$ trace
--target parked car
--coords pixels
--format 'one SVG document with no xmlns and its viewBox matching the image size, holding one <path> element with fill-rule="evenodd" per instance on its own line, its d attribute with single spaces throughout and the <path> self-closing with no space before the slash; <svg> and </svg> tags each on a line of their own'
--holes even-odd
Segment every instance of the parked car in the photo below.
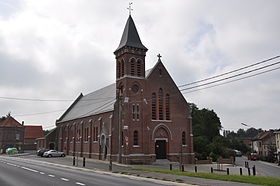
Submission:
<svg viewBox="0 0 280 186">
<path fill-rule="evenodd" d="M 257 160 L 257 153 L 250 153 L 248 156 L 248 160 L 253 160 L 253 161 Z"/>
<path fill-rule="evenodd" d="M 48 149 L 39 149 L 37 152 L 37 156 L 39 156 L 43 157 L 44 152 L 46 152 L 50 150 Z"/>
<path fill-rule="evenodd" d="M 238 150 L 234 150 L 235 156 L 237 157 L 241 157 L 242 156 L 242 152 Z"/>
<path fill-rule="evenodd" d="M 44 152 L 43 156 L 46 157 L 65 157 L 65 153 L 64 152 L 60 152 L 55 150 L 50 150 L 45 152 Z"/>
</svg>

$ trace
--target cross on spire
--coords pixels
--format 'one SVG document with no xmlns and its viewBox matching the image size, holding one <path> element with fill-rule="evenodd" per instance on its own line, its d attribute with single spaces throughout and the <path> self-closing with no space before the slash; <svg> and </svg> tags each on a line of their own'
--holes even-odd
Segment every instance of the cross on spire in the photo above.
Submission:
<svg viewBox="0 0 280 186">
<path fill-rule="evenodd" d="M 162 57 L 159 53 L 157 56 L 159 61 L 160 60 L 162 60 L 160 58 Z"/>
<path fill-rule="evenodd" d="M 134 3 L 130 2 L 129 3 L 129 7 L 127 8 L 129 11 L 129 15 L 131 15 L 131 11 L 133 11 L 133 8 L 132 10 L 131 5 Z"/>
</svg>

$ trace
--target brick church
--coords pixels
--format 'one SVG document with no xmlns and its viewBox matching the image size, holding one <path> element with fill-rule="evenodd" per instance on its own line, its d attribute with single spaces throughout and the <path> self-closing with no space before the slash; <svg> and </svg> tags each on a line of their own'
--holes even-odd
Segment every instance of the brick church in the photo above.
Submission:
<svg viewBox="0 0 280 186">
<path fill-rule="evenodd" d="M 181 93 L 163 64 L 159 55 L 158 60 L 154 67 L 149 70 L 145 70 L 145 57 L 148 50 L 142 43 L 133 20 L 131 16 L 129 16 L 124 29 L 120 43 L 114 53 L 116 59 L 115 63 L 116 67 L 116 82 L 86 95 L 80 94 L 72 104 L 56 122 L 57 130 L 57 145 L 56 149 L 63 151 L 68 155 L 73 155 L 104 160 L 112 160 L 127 164 L 132 164 L 141 163 L 148 164 L 160 159 L 167 159 L 171 161 L 178 161 L 186 163 L 192 163 L 194 158 L 192 132 L 192 120 L 189 105 Z"/>
</svg>

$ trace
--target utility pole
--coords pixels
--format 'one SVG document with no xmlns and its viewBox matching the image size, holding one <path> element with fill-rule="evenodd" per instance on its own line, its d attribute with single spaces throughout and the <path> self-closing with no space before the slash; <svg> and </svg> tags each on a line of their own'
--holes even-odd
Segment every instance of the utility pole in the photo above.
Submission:
<svg viewBox="0 0 280 186">
<path fill-rule="evenodd" d="M 122 88 L 120 87 L 118 87 L 118 95 L 117 95 L 119 110 L 118 125 L 119 144 L 118 151 L 119 155 L 118 153 L 118 162 L 121 163 L 122 163 L 122 159 L 121 161 L 122 155 L 122 149 L 121 151 L 122 147 L 122 137 L 121 133 L 122 129 L 121 130 L 122 116 Z"/>
</svg>

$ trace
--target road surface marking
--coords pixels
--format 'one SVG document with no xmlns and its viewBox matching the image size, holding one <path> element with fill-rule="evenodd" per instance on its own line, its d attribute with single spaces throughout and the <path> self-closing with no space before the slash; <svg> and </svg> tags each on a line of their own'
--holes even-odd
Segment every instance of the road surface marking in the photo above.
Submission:
<svg viewBox="0 0 280 186">
<path fill-rule="evenodd" d="M 59 178 L 64 181 L 69 181 L 69 179 L 63 178 Z"/>
<path fill-rule="evenodd" d="M 45 173 L 44 172 L 40 172 L 40 174 L 44 175 Z"/>
<path fill-rule="evenodd" d="M 47 175 L 50 177 L 56 177 L 53 175 Z"/>
<path fill-rule="evenodd" d="M 84 186 L 85 184 L 78 182 L 75 183 L 78 185 L 80 185 Z"/>
<path fill-rule="evenodd" d="M 20 167 L 23 169 L 34 172 L 40 172 L 36 170 L 35 170 L 25 167 Z"/>
</svg>

